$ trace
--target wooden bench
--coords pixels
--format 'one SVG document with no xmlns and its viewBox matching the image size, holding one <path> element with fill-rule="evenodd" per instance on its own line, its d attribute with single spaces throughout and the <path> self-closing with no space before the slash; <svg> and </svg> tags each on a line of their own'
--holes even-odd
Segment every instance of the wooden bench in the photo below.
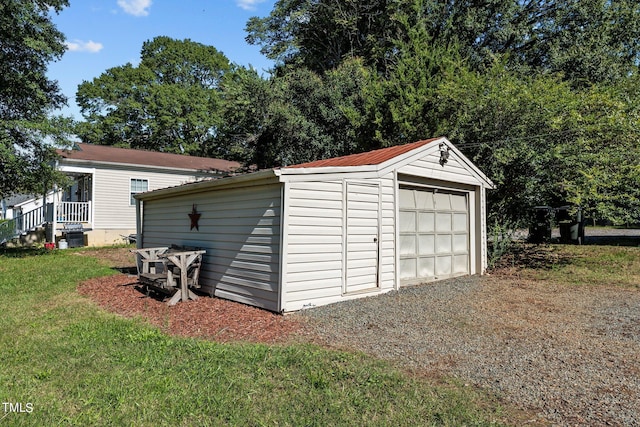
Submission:
<svg viewBox="0 0 640 427">
<path fill-rule="evenodd" d="M 180 301 L 194 300 L 198 298 L 189 288 L 200 289 L 199 276 L 202 260 L 202 256 L 206 251 L 193 247 L 171 246 L 172 247 L 148 248 L 131 250 L 138 255 L 138 280 L 145 288 L 148 295 L 153 291 L 167 297 L 171 297 L 168 304 L 173 305 Z"/>
</svg>

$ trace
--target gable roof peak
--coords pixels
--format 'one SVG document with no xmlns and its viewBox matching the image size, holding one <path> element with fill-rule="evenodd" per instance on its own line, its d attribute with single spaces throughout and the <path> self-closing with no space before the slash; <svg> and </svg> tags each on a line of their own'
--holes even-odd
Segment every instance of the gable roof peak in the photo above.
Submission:
<svg viewBox="0 0 640 427">
<path fill-rule="evenodd" d="M 309 162 L 288 166 L 283 169 L 307 168 L 326 167 L 346 167 L 367 166 L 378 165 L 411 151 L 438 141 L 445 140 L 440 136 L 439 138 L 433 138 L 405 144 L 388 147 L 366 152 L 353 154 L 344 156 Z"/>
</svg>

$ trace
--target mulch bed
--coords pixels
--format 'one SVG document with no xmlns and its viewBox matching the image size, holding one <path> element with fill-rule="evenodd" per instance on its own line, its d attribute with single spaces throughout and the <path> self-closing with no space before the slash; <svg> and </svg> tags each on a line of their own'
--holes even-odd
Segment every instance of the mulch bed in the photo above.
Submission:
<svg viewBox="0 0 640 427">
<path fill-rule="evenodd" d="M 119 274 L 111 276 L 97 278 L 81 283 L 78 288 L 79 293 L 86 296 L 107 310 L 129 318 L 141 317 L 171 335 L 206 338 L 221 342 L 239 341 L 259 343 L 280 343 L 289 342 L 304 331 L 304 324 L 301 320 L 227 300 L 205 296 L 194 301 L 182 302 L 170 307 L 165 303 L 142 292 L 135 276 Z"/>
</svg>

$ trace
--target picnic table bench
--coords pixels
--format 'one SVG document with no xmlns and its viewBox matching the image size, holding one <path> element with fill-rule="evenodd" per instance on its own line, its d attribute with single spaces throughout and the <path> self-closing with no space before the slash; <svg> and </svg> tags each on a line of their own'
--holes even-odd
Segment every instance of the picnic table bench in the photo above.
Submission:
<svg viewBox="0 0 640 427">
<path fill-rule="evenodd" d="M 176 246 L 160 247 L 136 249 L 130 250 L 137 254 L 138 280 L 145 287 L 148 295 L 152 290 L 165 296 L 172 296 L 167 305 L 174 305 L 180 301 L 195 300 L 199 298 L 190 288 L 199 289 L 199 274 L 202 262 L 202 256 L 207 252 L 201 249 Z"/>
</svg>

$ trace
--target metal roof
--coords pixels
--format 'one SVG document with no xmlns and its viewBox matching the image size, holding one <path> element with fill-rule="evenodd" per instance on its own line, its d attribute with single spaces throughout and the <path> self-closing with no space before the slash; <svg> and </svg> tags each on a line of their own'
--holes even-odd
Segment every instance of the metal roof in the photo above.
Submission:
<svg viewBox="0 0 640 427">
<path fill-rule="evenodd" d="M 441 139 L 442 138 L 434 138 L 415 142 L 366 152 L 322 160 L 288 166 L 284 169 L 295 168 L 335 167 L 348 167 L 374 165 L 378 165 L 393 158 Z"/>
<path fill-rule="evenodd" d="M 240 168 L 241 163 L 219 159 L 173 154 L 142 150 L 120 148 L 109 146 L 80 143 L 77 145 L 78 149 L 70 150 L 57 150 L 58 154 L 64 159 L 75 161 L 84 161 L 106 163 L 125 164 L 129 164 L 141 166 L 150 166 L 167 168 L 197 170 L 198 171 L 210 171 L 233 172 Z"/>
</svg>

